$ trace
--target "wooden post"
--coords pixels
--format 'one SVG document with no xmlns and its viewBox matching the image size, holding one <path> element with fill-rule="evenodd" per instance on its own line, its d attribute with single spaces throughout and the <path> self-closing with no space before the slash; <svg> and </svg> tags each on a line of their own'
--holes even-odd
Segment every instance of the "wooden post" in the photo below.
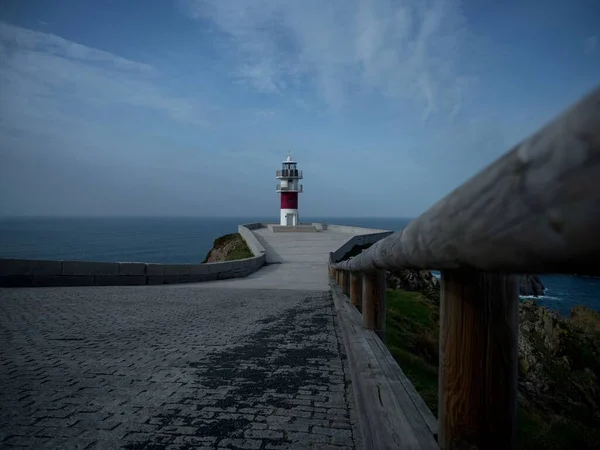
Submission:
<svg viewBox="0 0 600 450">
<path fill-rule="evenodd" d="M 373 295 L 374 285 L 376 285 L 376 272 L 364 272 L 363 275 L 362 309 L 363 327 L 367 329 L 375 329 L 376 325 L 376 300 L 375 302 L 376 297 Z"/>
<path fill-rule="evenodd" d="M 376 306 L 376 331 L 381 341 L 385 342 L 386 340 L 386 271 L 384 270 L 377 271 L 378 299 Z"/>
<path fill-rule="evenodd" d="M 385 340 L 386 305 L 385 298 L 386 293 L 385 284 L 385 271 L 378 271 L 364 272 L 363 277 L 362 302 L 363 328 L 376 330 L 381 339 Z"/>
<path fill-rule="evenodd" d="M 333 278 L 334 274 L 334 269 L 332 268 L 333 260 L 333 252 L 329 252 L 328 263 L 328 269 L 329 277 L 332 278 Z"/>
<path fill-rule="evenodd" d="M 508 450 L 516 448 L 517 379 L 518 361 L 518 288 L 516 276 L 487 272 L 449 270 L 442 272 L 440 321 L 439 390 L 439 426 L 438 443 L 442 449 L 469 448 Z"/>
<path fill-rule="evenodd" d="M 343 272 L 342 270 L 342 291 L 344 295 L 348 296 L 349 294 L 349 272 L 344 270 Z"/>
<path fill-rule="evenodd" d="M 362 274 L 355 272 L 350 272 L 350 298 L 351 304 L 360 310 L 362 309 L 361 303 L 362 287 Z"/>
</svg>

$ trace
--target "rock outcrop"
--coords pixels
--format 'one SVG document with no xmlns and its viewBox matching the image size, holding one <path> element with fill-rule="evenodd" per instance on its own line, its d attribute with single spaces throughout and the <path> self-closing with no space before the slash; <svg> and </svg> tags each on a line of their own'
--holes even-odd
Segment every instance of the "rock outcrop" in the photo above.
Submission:
<svg viewBox="0 0 600 450">
<path fill-rule="evenodd" d="M 227 261 L 248 258 L 253 256 L 245 241 L 239 233 L 233 233 L 216 238 L 213 244 L 213 248 L 209 251 L 203 263 L 207 263 Z"/>
<path fill-rule="evenodd" d="M 425 270 L 397 269 L 386 272 L 386 284 L 389 289 L 400 289 L 408 291 L 419 291 L 434 288 L 439 288 L 439 281 L 430 271 Z"/>
<path fill-rule="evenodd" d="M 428 293 L 434 291 L 439 291 L 440 285 L 440 280 L 428 270 L 397 269 L 386 271 L 387 288 L 392 289 L 400 289 L 408 291 L 427 291 Z M 539 296 L 544 294 L 545 288 L 539 278 L 534 275 L 521 275 L 519 282 L 519 294 L 525 296 Z"/>
<path fill-rule="evenodd" d="M 520 295 L 527 296 L 533 296 L 537 297 L 545 294 L 545 288 L 538 276 L 534 275 L 521 275 L 519 282 L 519 287 Z"/>
<path fill-rule="evenodd" d="M 599 424 L 600 418 L 600 335 L 594 330 L 600 326 L 600 315 L 584 307 L 576 307 L 575 317 L 586 316 L 585 326 L 581 327 L 576 321 L 561 317 L 544 307 L 538 307 L 534 301 L 524 301 L 519 305 L 519 390 L 523 401 L 549 414 L 565 417 L 577 416 L 577 418 L 589 419 Z"/>
<path fill-rule="evenodd" d="M 585 332 L 591 335 L 597 334 L 600 335 L 600 313 L 592 310 L 584 306 L 574 306 L 570 313 L 570 322 L 581 329 Z"/>
<path fill-rule="evenodd" d="M 431 290 L 439 289 L 439 280 L 428 270 L 395 269 L 386 271 L 387 287 L 391 289 L 400 289 L 410 291 L 419 291 L 424 289 Z M 523 296 L 533 296 L 538 297 L 544 295 L 546 289 L 537 275 L 521 275 L 519 281 L 519 294 Z M 349 259 L 359 254 L 363 251 L 369 248 L 372 244 L 366 244 L 361 246 L 357 245 L 345 254 L 342 260 Z"/>
</svg>

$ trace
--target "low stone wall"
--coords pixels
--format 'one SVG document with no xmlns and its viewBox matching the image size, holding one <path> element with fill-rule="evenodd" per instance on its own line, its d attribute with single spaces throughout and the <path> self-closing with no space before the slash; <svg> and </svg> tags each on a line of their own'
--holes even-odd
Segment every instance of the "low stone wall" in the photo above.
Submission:
<svg viewBox="0 0 600 450">
<path fill-rule="evenodd" d="M 394 233 L 391 231 L 382 231 L 377 233 L 363 234 L 354 236 L 347 241 L 339 248 L 336 251 L 332 252 L 332 262 L 339 262 L 343 258 L 345 254 L 349 251 L 356 245 L 374 244 L 376 242 Z"/>
<path fill-rule="evenodd" d="M 315 226 L 311 225 L 287 226 L 277 225 L 269 225 L 269 229 L 274 233 L 283 232 L 319 232 Z"/>
<path fill-rule="evenodd" d="M 261 228 L 265 228 L 267 227 L 266 224 L 256 222 L 258 223 L 251 223 L 245 224 L 238 226 L 238 228 L 239 230 L 239 227 L 243 227 L 247 229 L 248 230 L 252 230 Z"/>
<path fill-rule="evenodd" d="M 250 224 L 238 225 L 238 232 L 243 238 L 254 255 L 255 256 L 260 256 L 265 254 L 265 250 L 251 230 L 262 228 L 264 226 L 260 223 L 254 223 Z"/>
<path fill-rule="evenodd" d="M 245 277 L 259 270 L 265 263 L 265 251 L 247 226 L 239 225 L 238 230 L 255 256 L 251 258 L 232 261 L 201 264 L 161 264 L 130 262 L 116 262 L 112 263 L 100 262 L 11 259 L 0 259 L 0 286 L 5 287 L 79 286 L 100 286 L 153 285 L 211 281 L 222 279 Z"/>
<path fill-rule="evenodd" d="M 328 224 L 322 224 L 325 230 L 334 232 L 338 232 L 352 234 L 369 234 L 385 232 L 391 232 L 388 230 L 359 227 L 342 225 Z"/>
</svg>

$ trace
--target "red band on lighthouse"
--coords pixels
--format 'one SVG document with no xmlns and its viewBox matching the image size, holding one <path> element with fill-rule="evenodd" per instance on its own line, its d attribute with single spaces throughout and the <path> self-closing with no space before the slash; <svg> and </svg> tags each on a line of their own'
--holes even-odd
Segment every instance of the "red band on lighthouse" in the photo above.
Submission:
<svg viewBox="0 0 600 450">
<path fill-rule="evenodd" d="M 281 195 L 281 209 L 298 209 L 298 193 L 296 192 L 282 192 Z"/>
</svg>

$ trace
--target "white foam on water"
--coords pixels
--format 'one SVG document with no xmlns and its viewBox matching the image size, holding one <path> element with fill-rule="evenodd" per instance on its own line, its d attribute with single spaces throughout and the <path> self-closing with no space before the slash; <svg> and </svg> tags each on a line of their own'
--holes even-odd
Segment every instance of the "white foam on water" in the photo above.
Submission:
<svg viewBox="0 0 600 450">
<path fill-rule="evenodd" d="M 554 296 L 540 295 L 542 296 L 526 295 L 520 295 L 520 298 L 523 299 L 543 300 L 560 301 L 564 300 L 563 299 L 559 297 Z"/>
</svg>

